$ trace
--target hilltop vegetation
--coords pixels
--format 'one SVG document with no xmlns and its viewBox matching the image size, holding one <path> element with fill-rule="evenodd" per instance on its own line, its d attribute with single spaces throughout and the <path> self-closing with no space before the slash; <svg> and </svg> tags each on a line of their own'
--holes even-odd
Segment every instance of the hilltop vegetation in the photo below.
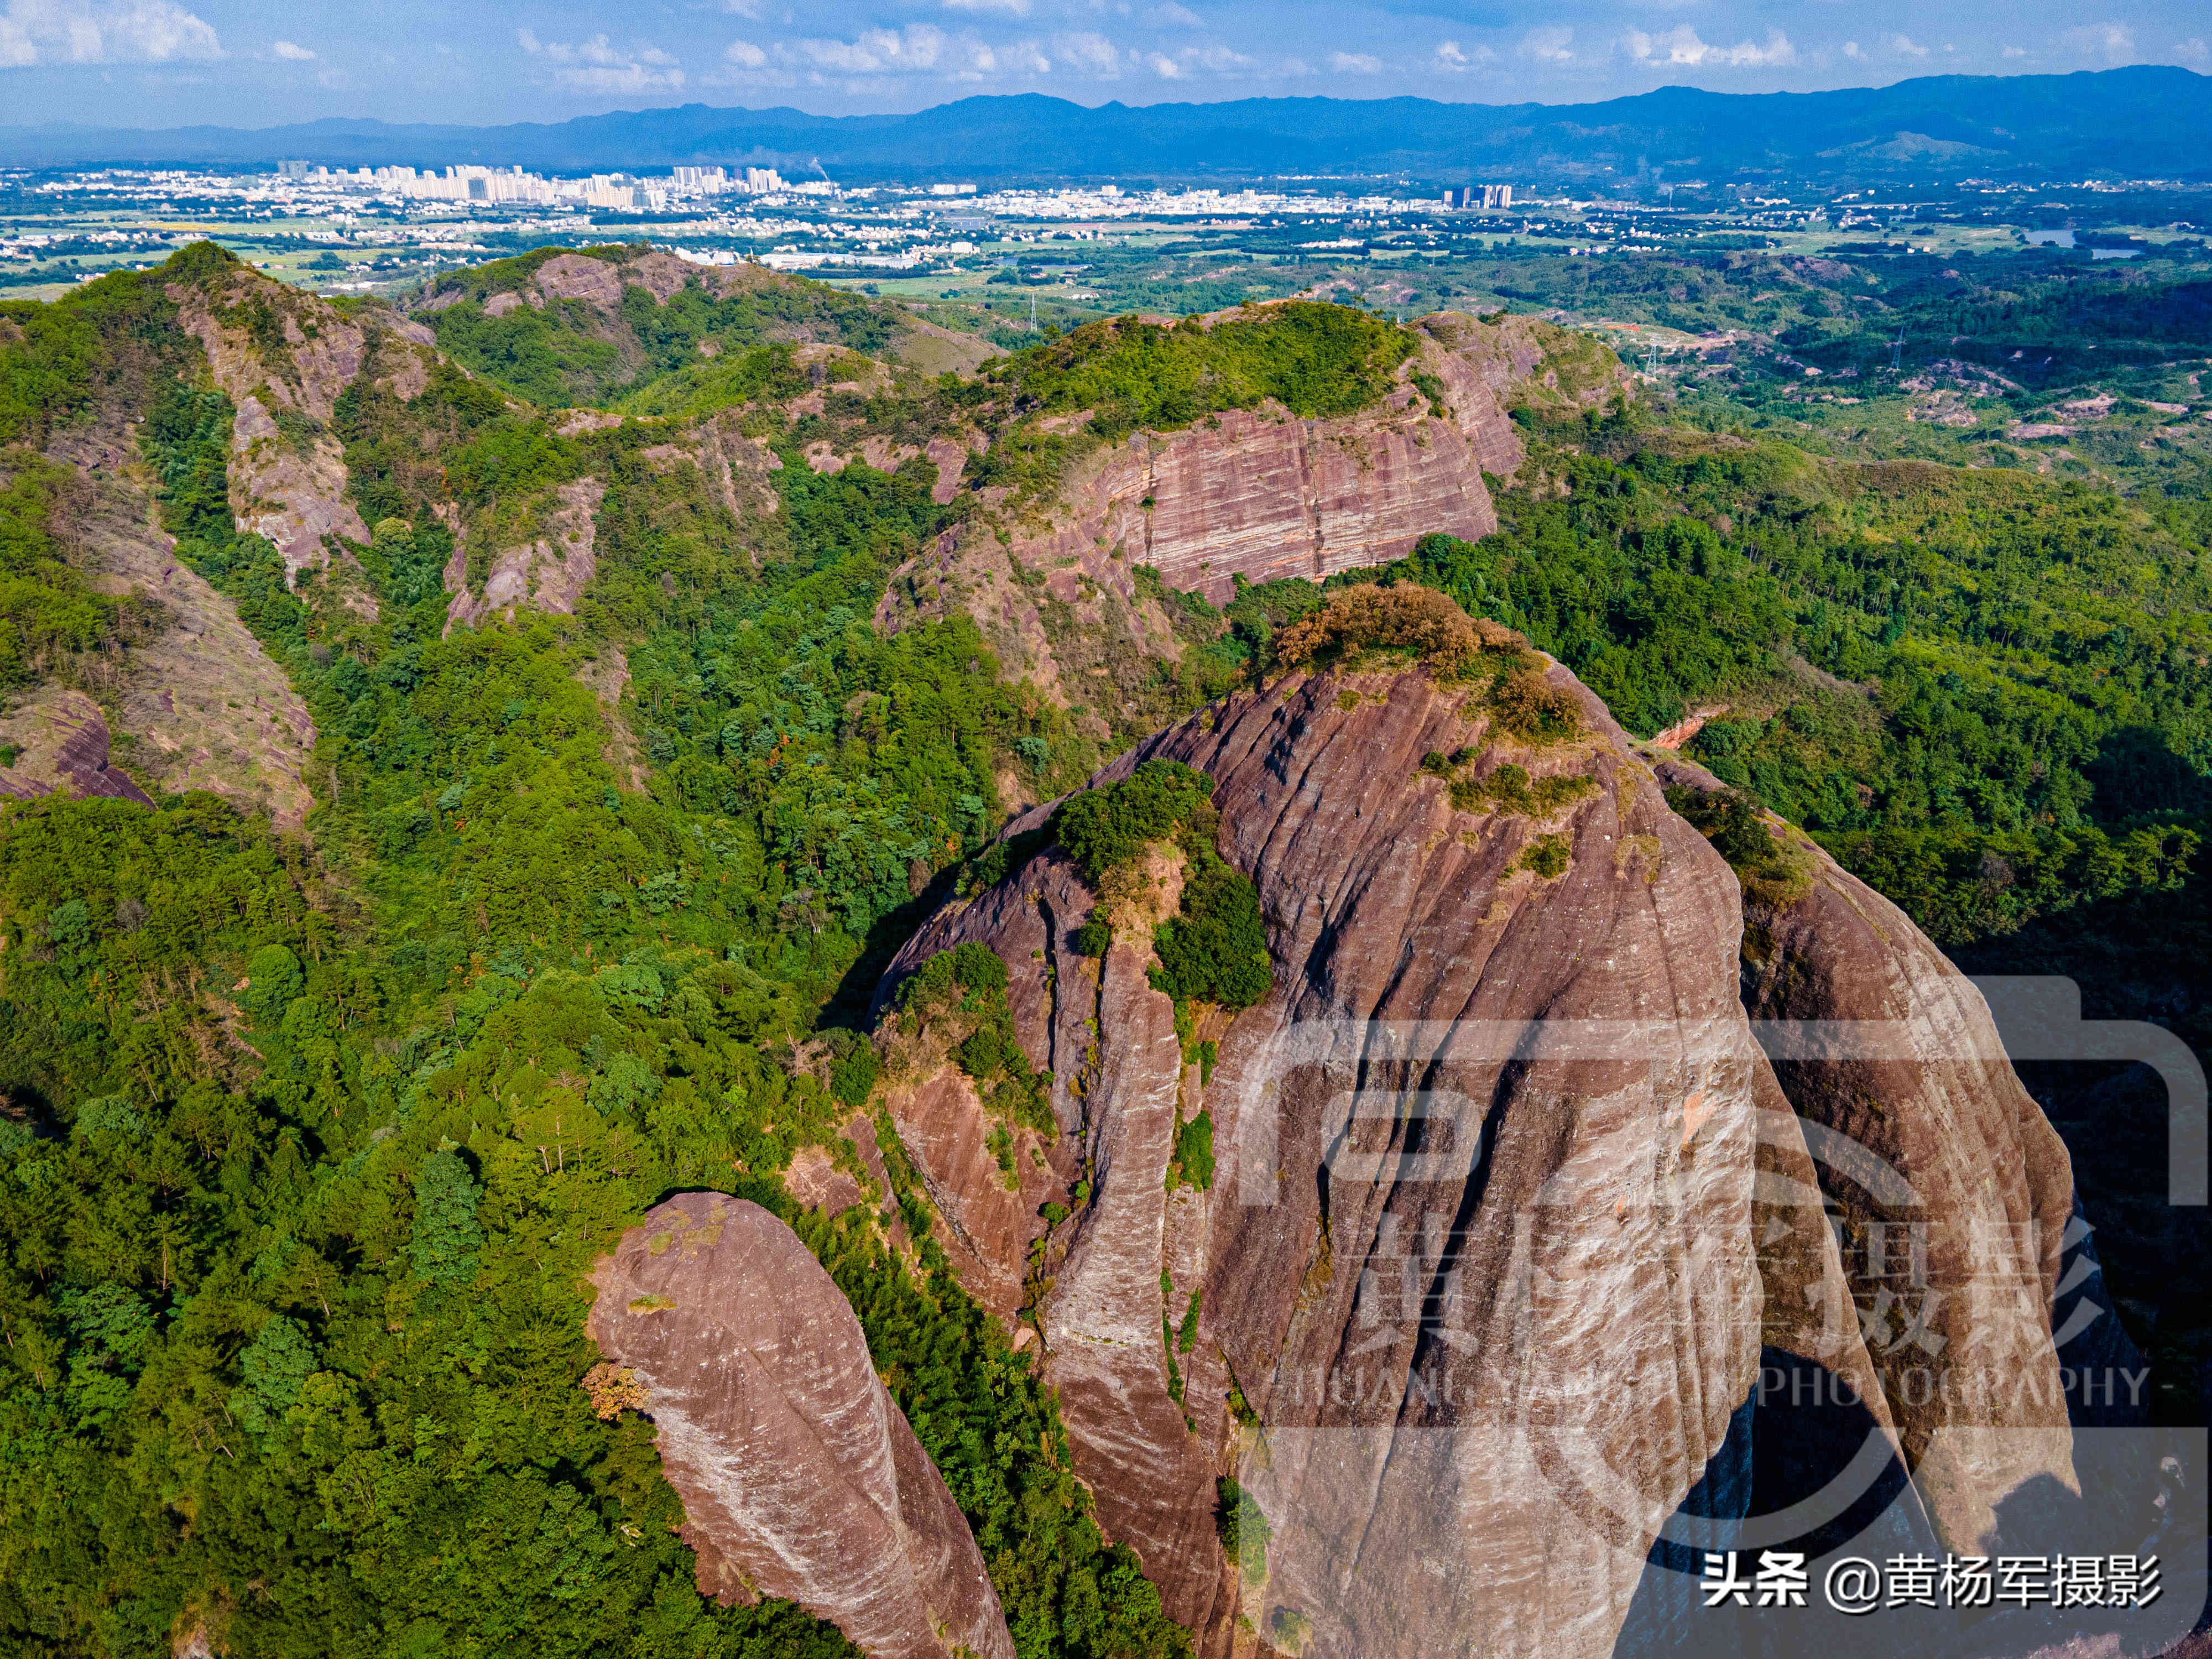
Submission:
<svg viewBox="0 0 2212 1659">
<path fill-rule="evenodd" d="M 1300 416 L 1312 418 L 1350 415 L 1380 400 L 1390 388 L 1392 373 L 1414 349 L 1411 337 L 1389 322 L 1341 307 L 1310 302 L 1292 302 L 1230 316 L 1205 327 L 1193 317 L 1170 326 L 1134 317 L 1091 324 L 1006 360 L 990 377 L 1016 392 L 1018 410 L 1056 413 L 1090 410 L 1089 429 L 1110 441 L 1141 428 L 1172 430 L 1218 410 L 1250 408 L 1270 398 Z"/>
<path fill-rule="evenodd" d="M 824 286 L 778 278 L 749 267 L 740 273 L 702 271 L 663 297 L 635 281 L 635 265 L 649 251 L 642 246 L 600 246 L 575 251 L 553 246 L 447 275 L 425 297 L 424 313 L 443 350 L 473 372 L 497 381 L 540 406 L 609 404 L 664 375 L 721 356 L 743 356 L 764 346 L 808 342 L 838 345 L 860 353 L 882 353 L 909 323 L 896 309 Z M 611 310 L 573 294 L 543 294 L 534 282 L 551 259 L 579 256 L 605 264 L 621 299 Z M 495 312 L 486 307 L 501 295 L 508 301 Z"/>
</svg>

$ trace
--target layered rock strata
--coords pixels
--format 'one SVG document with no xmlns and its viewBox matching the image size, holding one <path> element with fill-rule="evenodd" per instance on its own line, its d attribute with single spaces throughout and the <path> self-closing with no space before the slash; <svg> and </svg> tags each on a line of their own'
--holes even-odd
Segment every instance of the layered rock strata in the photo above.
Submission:
<svg viewBox="0 0 2212 1659">
<path fill-rule="evenodd" d="M 1578 407 L 1620 395 L 1623 385 L 1601 348 L 1586 362 L 1554 360 L 1568 337 L 1528 318 L 1485 321 L 1444 312 L 1414 325 L 1415 349 L 1380 405 L 1348 418 L 1303 420 L 1276 404 L 1222 412 L 1174 433 L 1139 433 L 1079 462 L 1039 523 L 980 524 L 948 534 L 896 574 L 875 619 L 886 629 L 963 608 L 975 618 L 1010 678 L 1028 677 L 1083 701 L 1090 665 L 1081 641 L 1104 633 L 1146 654 L 1176 661 L 1182 650 L 1168 617 L 1136 577 L 1147 566 L 1164 586 L 1227 602 L 1238 579 L 1320 578 L 1400 558 L 1432 532 L 1476 540 L 1498 526 L 1486 476 L 1510 477 L 1522 465 L 1523 450 L 1507 407 L 1519 399 Z"/>
<path fill-rule="evenodd" d="M 896 1091 L 892 1115 L 943 1212 L 957 1267 L 998 1308 L 1016 1279 L 1103 1527 L 1133 1548 L 1206 1653 L 1232 1650 L 1242 1620 L 1273 1644 L 1312 1654 L 1607 1653 L 1656 1570 L 1699 1571 L 1683 1539 L 1733 1540 L 1747 1510 L 1808 1495 L 1794 1541 L 1820 1551 L 1866 1526 L 1894 1548 L 1996 1549 L 2024 1494 L 2077 1490 L 2051 1318 L 2072 1195 L 2063 1148 L 2009 1069 L 1981 998 L 1903 915 L 1809 848 L 1803 890 L 1751 894 L 1662 796 L 1692 769 L 1636 748 L 1562 667 L 1546 666 L 1549 686 L 1578 700 L 1582 736 L 1534 748 L 1498 730 L 1480 696 L 1419 673 L 1297 675 L 1164 732 L 1093 781 L 1109 783 L 1157 756 L 1212 775 L 1224 856 L 1255 881 L 1268 922 L 1276 986 L 1261 1006 L 1179 1037 L 1144 939 L 1119 934 L 1103 958 L 1074 949 L 1097 896 L 1045 836 L 1048 808 L 1012 826 L 1012 846 L 1044 845 L 996 887 L 939 913 L 902 953 L 883 991 L 937 951 L 977 939 L 1009 964 L 1008 1008 L 1033 1064 L 1052 1068 L 1060 1138 L 1014 1232 L 997 1172 L 945 1150 L 988 1127 L 945 1121 L 963 1093 L 951 1066 Z M 1273 1528 L 1264 1561 L 1227 1562 L 1212 1534 L 1221 1475 L 1256 1498 Z M 1176 1132 L 1203 1111 L 1212 1121 L 1218 1170 L 1210 1191 L 1168 1184 Z M 1685 1528 L 1679 1506 L 1718 1501 L 1738 1521 Z M 1526 774 L 1528 793 L 1486 787 L 1509 764 Z M 1206 1037 L 1218 1043 L 1210 1073 L 1185 1058 Z M 935 1091 L 930 1123 L 905 1106 Z"/>
<path fill-rule="evenodd" d="M 2075 1204 L 2068 1151 L 2013 1071 L 1983 995 L 1899 908 L 1777 820 L 1770 828 L 1806 866 L 1797 893 L 1747 892 L 1743 996 L 1782 1088 L 1822 1157 L 1821 1185 L 1835 1215 L 1856 1320 L 1930 1515 L 1946 1547 L 1963 1554 L 2002 1545 L 1996 1510 L 2008 1496 L 2039 1478 L 2077 1493 L 2066 1396 L 2050 1320 Z M 1722 787 L 1695 765 L 1667 757 L 1660 769 L 1666 782 L 1706 791 Z"/>
</svg>

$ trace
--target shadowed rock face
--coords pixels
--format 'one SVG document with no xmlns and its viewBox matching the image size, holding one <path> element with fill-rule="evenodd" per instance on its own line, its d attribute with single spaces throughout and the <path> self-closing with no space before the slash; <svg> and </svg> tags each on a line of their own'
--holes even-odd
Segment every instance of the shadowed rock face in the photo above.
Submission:
<svg viewBox="0 0 2212 1659">
<path fill-rule="evenodd" d="M 950 1659 L 956 1653 L 1012 1659 L 1012 1643 L 976 1545 L 943 1481 L 874 1373 L 859 1322 L 828 1275 L 790 1230 L 758 1206 L 715 1194 L 682 1194 L 653 1210 L 594 1273 L 599 1293 L 586 1327 L 605 1353 L 642 1382 L 665 1472 L 684 1501 L 702 1590 L 731 1601 L 784 1597 L 835 1623 L 869 1655 L 900 1659 Z"/>
<path fill-rule="evenodd" d="M 28 799 L 58 792 L 80 798 L 106 797 L 152 805 L 150 799 L 126 773 L 110 766 L 110 734 L 100 706 L 81 691 L 61 689 L 14 711 L 0 726 L 25 750 L 9 767 L 0 767 L 0 794 Z"/>
<path fill-rule="evenodd" d="M 1916 1480 L 1944 1546 L 1960 1553 L 1989 1553 L 2006 1541 L 1994 1530 L 2003 1498 L 2040 1476 L 2076 1491 L 2066 1401 L 2049 1318 L 2075 1200 L 2067 1149 L 2011 1069 L 1983 995 L 1896 907 L 1808 844 L 1812 878 L 1803 896 L 1786 903 L 1747 895 L 1742 992 L 1792 1107 L 1807 1121 L 1822 1185 L 1838 1214 L 1847 1285 Z M 1669 758 L 1661 764 L 1665 781 L 1704 790 L 1721 786 L 1698 767 Z"/>
<path fill-rule="evenodd" d="M 1092 1197 L 1049 1241 L 1039 1318 L 1075 1458 L 1109 1533 L 1136 1547 L 1172 1612 L 1224 1651 L 1238 1607 L 1266 1631 L 1279 1607 L 1307 1621 L 1306 1652 L 1370 1656 L 1461 1651 L 1605 1653 L 1620 1624 L 1653 1533 L 1698 1478 L 1754 1377 L 1763 1297 L 1751 1234 L 1757 1058 L 1735 992 L 1738 896 L 1727 866 L 1674 814 L 1604 711 L 1556 666 L 1552 682 L 1583 697 L 1587 737 L 1534 751 L 1497 735 L 1470 696 L 1414 674 L 1295 678 L 1170 730 L 1109 771 L 1159 755 L 1213 775 L 1224 854 L 1258 885 L 1279 971 L 1272 997 L 1225 1024 L 1210 1084 L 1182 1062 L 1169 998 L 1148 986 L 1144 941 L 1122 940 L 1096 963 L 1071 949 L 1091 897 L 1068 862 L 1048 850 L 991 893 L 930 923 L 900 965 L 972 937 L 994 945 L 1013 970 L 1010 1004 L 1034 1062 L 1054 1067 L 1063 1175 L 1086 1174 Z M 1421 758 L 1468 746 L 1492 763 L 1589 780 L 1587 792 L 1548 818 L 1457 811 Z M 1233 1471 L 1274 1523 L 1265 1584 L 1237 1583 L 1214 1540 L 1215 1479 Z M 1210 1113 L 1218 1166 L 1212 1191 L 1165 1189 L 1176 1121 Z M 1571 859 L 1553 879 L 1518 866 L 1522 850 L 1545 834 L 1564 836 Z M 1227 1406 L 1232 1383 L 1265 1432 L 1243 1437 Z M 1200 1309 L 1190 1351 L 1177 1337 L 1194 1291 Z"/>
</svg>

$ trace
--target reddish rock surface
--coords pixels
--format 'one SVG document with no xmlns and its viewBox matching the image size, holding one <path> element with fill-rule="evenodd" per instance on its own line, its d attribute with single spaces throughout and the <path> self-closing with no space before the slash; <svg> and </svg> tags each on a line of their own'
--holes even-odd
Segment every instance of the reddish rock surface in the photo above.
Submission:
<svg viewBox="0 0 2212 1659">
<path fill-rule="evenodd" d="M 994 1314 L 1010 1322 L 1024 1304 L 1024 1257 L 1040 1204 L 1066 1196 L 1052 1169 L 1030 1155 L 1039 1138 L 1027 1128 L 1013 1131 L 1016 1173 L 1010 1184 L 987 1142 L 995 1123 L 987 1115 L 969 1080 L 955 1068 L 945 1066 L 919 1084 L 891 1089 L 885 1105 L 921 1179 L 946 1224 L 945 1244 L 966 1290 Z"/>
<path fill-rule="evenodd" d="M 1089 896 L 1060 856 L 1048 852 L 988 896 L 932 921 L 901 963 L 972 937 L 994 944 L 1014 973 L 1010 1002 L 1034 1062 L 1054 1066 L 1066 1168 L 1088 1170 L 1092 1198 L 1051 1240 L 1041 1322 L 1075 1458 L 1109 1534 L 1136 1547 L 1172 1613 L 1224 1644 L 1239 1607 L 1256 1622 L 1286 1607 L 1310 1620 L 1310 1652 L 1410 1655 L 1464 1648 L 1595 1654 L 1609 1650 L 1656 1528 L 1700 1474 L 1755 1373 L 1763 1296 L 1751 1236 L 1756 1059 L 1735 990 L 1737 892 L 1724 864 L 1674 816 L 1593 698 L 1589 741 L 1534 753 L 1496 742 L 1467 696 L 1411 675 L 1294 679 L 1177 726 L 1109 771 L 1158 754 L 1203 767 L 1216 778 L 1224 854 L 1257 883 L 1280 969 L 1273 996 L 1227 1024 L 1210 1088 L 1182 1065 L 1168 998 L 1149 988 L 1139 949 L 1121 943 L 1095 970 L 1069 948 Z M 1455 812 L 1420 757 L 1465 745 L 1597 785 L 1552 821 Z M 1266 1583 L 1236 1587 L 1213 1540 L 1214 1478 L 1233 1470 L 1260 1496 L 1277 1528 Z M 1218 1169 L 1211 1193 L 1164 1189 L 1175 1121 L 1210 1111 Z M 1565 835 L 1572 862 L 1550 882 L 1511 866 L 1537 833 Z M 1162 1322 L 1178 1326 L 1195 1291 L 1201 1312 L 1175 1401 Z M 1231 1379 L 1267 1427 L 1266 1459 L 1255 1462 L 1225 1406 Z M 1593 1498 L 1583 1465 L 1610 1472 Z"/>
<path fill-rule="evenodd" d="M 229 477 L 233 514 L 240 530 L 267 537 L 283 559 L 288 577 L 327 561 L 326 535 L 366 544 L 370 534 L 345 494 L 347 477 L 341 444 L 328 429 L 337 398 L 361 372 L 368 343 L 362 329 L 325 304 L 276 287 L 251 271 L 240 271 L 213 297 L 198 287 L 172 285 L 167 292 L 178 305 L 179 324 L 200 341 L 216 381 L 235 405 Z M 265 349 L 224 308 L 247 301 L 276 307 L 284 343 L 281 350 Z M 279 415 L 295 417 L 288 431 Z"/>
<path fill-rule="evenodd" d="M 466 588 L 467 558 L 459 534 L 445 574 L 447 588 L 456 593 L 448 612 L 447 630 L 458 624 L 473 626 L 496 611 L 509 615 L 522 604 L 557 615 L 572 614 L 583 589 L 596 573 L 596 514 L 606 487 L 599 480 L 587 477 L 557 487 L 557 506 L 546 515 L 542 534 L 521 544 L 501 549 L 495 554 L 481 593 Z"/>
<path fill-rule="evenodd" d="M 2063 1150 L 2005 1063 L 1981 999 L 1902 915 L 1823 860 L 1807 898 L 1745 906 L 1735 876 L 1662 795 L 1695 770 L 1633 744 L 1561 667 L 1548 678 L 1581 699 L 1586 737 L 1532 750 L 1492 732 L 1477 703 L 1418 674 L 1296 676 L 1166 731 L 1100 775 L 1108 781 L 1154 755 L 1198 765 L 1215 779 L 1222 853 L 1258 885 L 1278 975 L 1268 1000 L 1224 1023 L 1210 1085 L 1182 1064 L 1168 1000 L 1147 984 L 1140 947 L 1121 936 L 1103 962 L 1072 951 L 1093 896 L 1049 847 L 994 889 L 939 913 L 886 979 L 963 939 L 988 943 L 1010 966 L 1009 1007 L 1033 1062 L 1054 1070 L 1058 1176 L 1091 1182 L 1091 1200 L 1051 1232 L 1033 1211 L 1012 1237 L 974 1225 L 997 1201 L 973 1176 L 933 1187 L 948 1221 L 1000 1261 L 961 1264 L 975 1285 L 1010 1279 L 1042 1238 L 1044 1288 L 1033 1310 L 1077 1462 L 1109 1535 L 1129 1543 L 1207 1654 L 1236 1648 L 1238 1614 L 1266 1632 L 1283 1608 L 1304 1619 L 1306 1654 L 1608 1653 L 1638 1584 L 1650 1540 L 1720 1446 L 1766 1346 L 1826 1368 L 1866 1402 L 1868 1426 L 1914 1470 L 1895 1513 L 1959 1551 L 1986 1550 L 2007 1495 L 2073 1475 L 2048 1310 L 2071 1190 Z M 1503 761 L 1596 784 L 1547 820 L 1455 811 L 1420 758 L 1468 747 L 1474 775 Z M 1264 1581 L 1226 1569 L 1212 1534 L 1214 1479 L 1233 1471 L 1274 1525 Z M 1860 1022 L 1892 1048 L 1871 1060 L 1761 1050 L 1744 1001 L 1759 1021 Z M 1204 1109 L 1214 1122 L 1214 1188 L 1165 1190 L 1174 1126 Z M 1928 1299 L 1892 1306 L 1867 1252 L 1884 1227 L 1898 1251 L 1924 1235 Z M 1937 1353 L 1950 1395 L 2006 1401 L 1996 1411 L 1933 1408 L 1910 1374 Z M 1544 834 L 1565 836 L 1570 862 L 1551 880 L 1519 866 L 1519 852 Z M 2010 1277 L 1995 1270 L 1998 1240 L 2033 1243 Z M 1172 1337 L 1196 1291 L 1200 1311 L 1188 1353 Z M 1228 1406 L 1232 1389 L 1263 1428 L 1241 1431 Z M 966 1096 L 939 1077 L 940 1121 Z"/>
<path fill-rule="evenodd" d="M 1522 446 L 1504 407 L 1515 397 L 1572 404 L 1605 398 L 1620 389 L 1607 357 L 1583 381 L 1547 364 L 1563 336 L 1525 318 L 1492 325 L 1455 313 L 1439 313 L 1416 325 L 1417 350 L 1382 404 L 1347 419 L 1301 420 L 1275 404 L 1223 412 L 1171 434 L 1141 433 L 1089 456 L 1071 472 L 1044 524 L 979 522 L 945 537 L 896 573 L 875 618 L 883 629 L 963 608 L 975 617 L 1009 677 L 1061 688 L 1070 633 L 1127 635 L 1127 649 L 1175 661 L 1181 650 L 1166 616 L 1139 588 L 1134 568 L 1150 565 L 1165 585 L 1226 602 L 1236 579 L 1318 578 L 1398 558 L 1431 532 L 1477 539 L 1497 527 L 1484 473 L 1510 477 L 1522 463 Z M 1445 390 L 1441 409 L 1412 383 L 1419 372 Z M 1079 678 L 1065 688 L 1071 701 L 1091 701 Z"/>
<path fill-rule="evenodd" d="M 2078 1490 L 2050 1312 L 2074 1195 L 2067 1149 L 2010 1067 L 1983 995 L 1901 911 L 1802 838 L 1796 838 L 1812 873 L 1803 896 L 1786 903 L 1747 896 L 1744 996 L 1784 1090 L 1822 1153 L 1819 1178 L 1839 1214 L 1851 1304 L 1926 1505 L 1945 1545 L 1959 1553 L 1990 1553 L 2000 1502 L 2040 1475 Z M 1668 759 L 1660 774 L 1668 781 L 1707 790 L 1721 786 L 1696 766 Z"/>
<path fill-rule="evenodd" d="M 27 799 L 57 793 L 82 798 L 100 797 L 128 799 L 150 806 L 151 799 L 128 774 L 110 765 L 110 735 L 104 714 L 94 700 L 77 690 L 61 690 L 15 712 L 0 726 L 13 740 L 31 738 L 12 766 L 0 767 L 0 793 Z"/>
<path fill-rule="evenodd" d="M 868 1655 L 890 1659 L 1012 1659 L 1012 1644 L 976 1544 L 939 1475 L 874 1373 L 859 1322 L 828 1275 L 794 1235 L 765 1209 L 717 1194 L 689 1193 L 657 1206 L 595 1270 L 599 1295 L 586 1327 L 603 1352 L 642 1382 L 665 1474 L 683 1499 L 702 1591 L 737 1601 L 768 1595 L 792 1600 L 834 1623 Z"/>
</svg>

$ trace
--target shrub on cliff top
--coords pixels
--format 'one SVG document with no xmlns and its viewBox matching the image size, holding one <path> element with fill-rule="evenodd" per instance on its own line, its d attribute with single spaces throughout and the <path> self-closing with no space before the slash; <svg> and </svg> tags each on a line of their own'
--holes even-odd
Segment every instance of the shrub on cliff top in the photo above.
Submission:
<svg viewBox="0 0 2212 1659">
<path fill-rule="evenodd" d="M 1147 843 L 1202 835 L 1209 841 L 1216 821 L 1211 802 L 1212 781 L 1205 774 L 1175 761 L 1154 760 L 1142 763 L 1127 781 L 1078 794 L 1061 805 L 1053 824 L 1058 839 L 1094 890 L 1108 871 L 1136 859 Z"/>
<path fill-rule="evenodd" d="M 1461 671 L 1485 651 L 1518 650 L 1523 644 L 1521 636 L 1495 623 L 1471 617 L 1448 597 L 1432 589 L 1406 583 L 1389 587 L 1363 582 L 1333 592 L 1322 610 L 1307 614 L 1282 630 L 1274 640 L 1276 660 L 1285 667 L 1324 661 L 1370 648 L 1413 650 L 1424 665 L 1443 674 Z"/>
<path fill-rule="evenodd" d="M 1051 1134 L 1056 1127 L 1050 1106 L 1051 1072 L 1033 1069 L 1014 1030 L 1007 995 L 1009 973 L 1002 958 L 980 942 L 969 941 L 933 956 L 900 987 L 899 1006 L 916 1030 L 927 1019 L 941 1018 L 969 1028 L 952 1050 L 953 1061 L 975 1082 L 984 1106 L 995 1115 Z"/>
<path fill-rule="evenodd" d="M 1747 897 L 1779 908 L 1794 903 L 1808 891 L 1815 866 L 1811 854 L 1801 846 L 1775 837 L 1761 816 L 1762 807 L 1755 798 L 1735 790 L 1703 791 L 1678 786 L 1665 791 L 1668 805 L 1706 837 L 1735 872 Z"/>
</svg>

